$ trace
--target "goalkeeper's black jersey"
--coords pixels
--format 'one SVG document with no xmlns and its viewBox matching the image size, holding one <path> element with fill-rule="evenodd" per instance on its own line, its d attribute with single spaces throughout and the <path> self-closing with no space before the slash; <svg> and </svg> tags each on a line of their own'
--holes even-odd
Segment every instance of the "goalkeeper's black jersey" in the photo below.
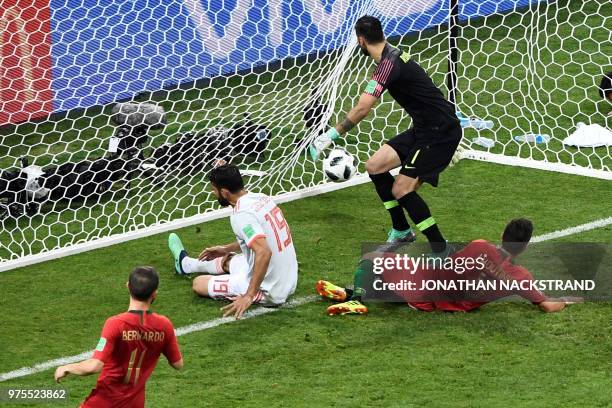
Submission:
<svg viewBox="0 0 612 408">
<path fill-rule="evenodd" d="M 440 90 L 436 87 L 428 75 L 407 53 L 387 44 L 383 51 L 381 59 L 367 87 L 365 92 L 379 98 L 386 89 L 412 118 L 417 138 L 431 141 L 432 137 L 439 141 L 445 141 L 451 139 L 456 139 L 457 132 L 449 132 L 449 130 L 460 127 L 453 104 L 447 101 Z"/>
</svg>

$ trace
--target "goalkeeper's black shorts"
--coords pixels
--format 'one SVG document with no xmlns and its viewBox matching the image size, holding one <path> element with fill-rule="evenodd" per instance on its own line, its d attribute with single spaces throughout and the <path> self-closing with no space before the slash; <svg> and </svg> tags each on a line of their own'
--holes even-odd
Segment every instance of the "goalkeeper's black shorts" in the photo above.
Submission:
<svg viewBox="0 0 612 408">
<path fill-rule="evenodd" d="M 430 184 L 434 187 L 438 185 L 439 175 L 450 163 L 462 137 L 462 132 L 460 127 L 451 126 L 450 128 L 446 128 L 443 134 L 437 133 L 435 129 L 425 134 L 423 130 L 416 130 L 412 128 L 395 136 L 387 142 L 397 153 L 402 163 L 400 174 L 413 178 L 417 178 L 422 181 Z"/>
</svg>

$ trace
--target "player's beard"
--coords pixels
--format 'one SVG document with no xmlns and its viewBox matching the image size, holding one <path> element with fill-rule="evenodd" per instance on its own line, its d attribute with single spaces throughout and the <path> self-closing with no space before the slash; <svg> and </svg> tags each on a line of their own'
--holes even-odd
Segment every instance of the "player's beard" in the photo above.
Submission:
<svg viewBox="0 0 612 408">
<path fill-rule="evenodd" d="M 362 54 L 369 57 L 370 55 L 369 50 L 368 52 L 367 46 L 363 45 L 360 45 L 360 47 Z"/>
<path fill-rule="evenodd" d="M 230 202 L 228 200 L 221 196 L 220 195 L 217 199 L 220 205 L 224 207 L 229 206 L 230 204 Z"/>
</svg>

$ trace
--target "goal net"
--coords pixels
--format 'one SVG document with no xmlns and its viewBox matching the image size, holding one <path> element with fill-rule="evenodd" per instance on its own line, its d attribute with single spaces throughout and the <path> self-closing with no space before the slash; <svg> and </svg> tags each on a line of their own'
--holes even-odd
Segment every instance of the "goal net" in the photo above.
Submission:
<svg viewBox="0 0 612 408">
<path fill-rule="evenodd" d="M 605 126 L 610 104 L 598 95 L 597 84 L 610 66 L 610 23 L 605 0 L 542 2 L 534 0 L 418 0 L 340 0 L 323 2 L 319 0 L 180 0 L 80 1 L 18 0 L 0 5 L 0 95 L 0 271 L 193 224 L 225 215 L 208 189 L 205 175 L 217 159 L 229 160 L 243 170 L 249 189 L 287 200 L 367 181 L 362 173 L 342 185 L 330 183 L 305 149 L 327 126 L 336 122 L 357 100 L 375 66 L 358 52 L 352 24 L 364 13 L 379 17 L 390 41 L 408 52 L 447 94 L 450 84 L 465 128 L 462 157 L 610 179 L 610 147 L 574 147 L 563 143 L 580 122 Z M 410 126 L 411 120 L 387 94 L 370 115 L 340 143 L 359 159 L 361 173 L 366 159 L 386 140 Z"/>
</svg>

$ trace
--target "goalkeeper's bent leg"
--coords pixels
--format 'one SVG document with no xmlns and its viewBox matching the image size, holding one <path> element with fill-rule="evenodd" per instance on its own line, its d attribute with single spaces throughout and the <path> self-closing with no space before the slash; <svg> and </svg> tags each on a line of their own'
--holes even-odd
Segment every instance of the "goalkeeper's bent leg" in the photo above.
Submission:
<svg viewBox="0 0 612 408">
<path fill-rule="evenodd" d="M 395 179 L 388 171 L 401 165 L 401 160 L 396 151 L 388 145 L 384 145 L 368 159 L 365 165 L 367 171 L 381 200 L 391 216 L 393 227 L 396 231 L 408 231 L 410 227 L 405 216 L 403 209 L 399 206 L 397 201 L 393 194 L 392 190 Z"/>
<path fill-rule="evenodd" d="M 412 191 L 397 200 L 407 211 L 410 217 L 417 226 L 417 227 L 427 238 L 434 253 L 439 253 L 445 250 L 447 244 L 438 227 L 435 220 L 432 216 L 428 206 L 424 200 L 418 195 L 416 191 Z"/>
<path fill-rule="evenodd" d="M 391 217 L 393 228 L 398 231 L 404 231 L 410 229 L 410 227 L 405 216 L 403 209 L 395 198 L 392 193 L 392 189 L 395 178 L 388 172 L 377 174 L 369 174 L 370 179 L 371 179 L 380 198 Z"/>
</svg>

